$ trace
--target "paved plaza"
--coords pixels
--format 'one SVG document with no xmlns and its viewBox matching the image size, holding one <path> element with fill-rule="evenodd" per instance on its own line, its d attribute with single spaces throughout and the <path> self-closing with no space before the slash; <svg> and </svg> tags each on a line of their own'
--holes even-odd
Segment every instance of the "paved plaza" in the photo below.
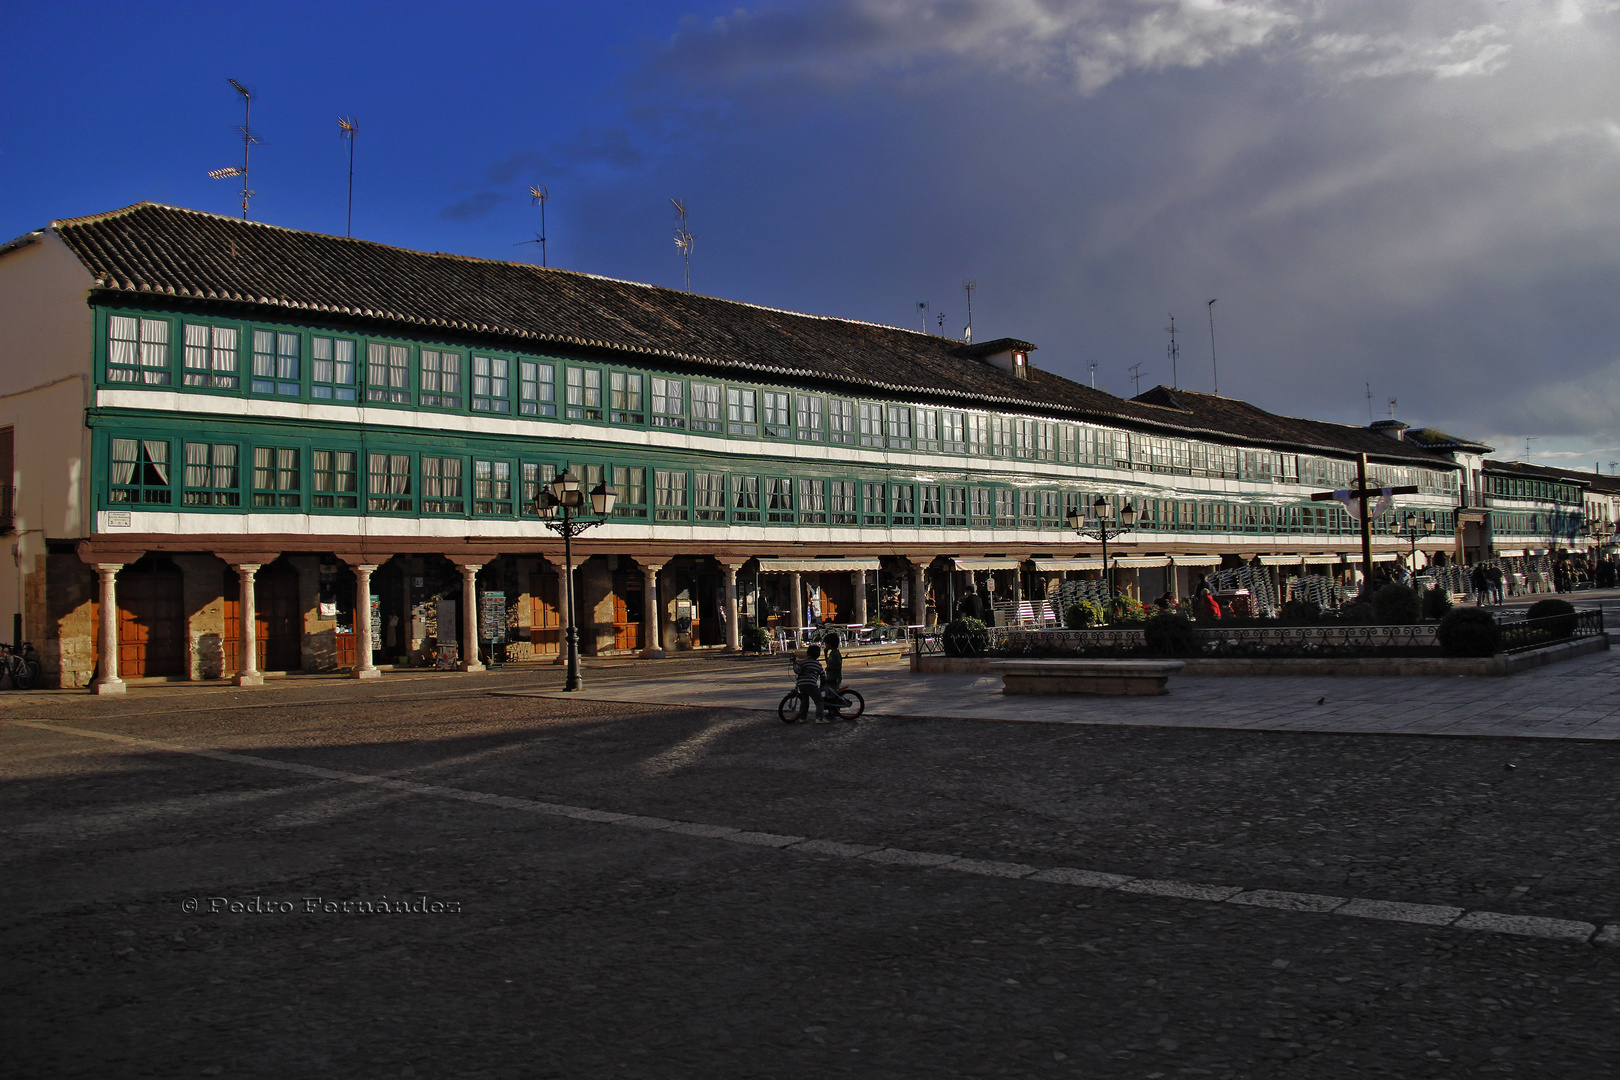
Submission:
<svg viewBox="0 0 1620 1080">
<path fill-rule="evenodd" d="M 699 657 L 590 663 L 584 694 L 562 695 L 556 668 L 523 666 L 482 674 L 397 672 L 371 684 L 317 677 L 272 680 L 265 687 L 136 686 L 124 701 L 55 693 L 0 696 L 0 820 L 4 820 L 0 1074 L 24 1076 L 933 1077 L 1603 1077 L 1620 1053 L 1620 919 L 1613 731 L 1618 653 L 1602 653 L 1506 679 L 1176 679 L 1163 699 L 1005 700 L 981 678 L 849 668 L 872 710 L 861 724 L 782 725 L 772 711 L 788 682 L 782 660 Z"/>
</svg>

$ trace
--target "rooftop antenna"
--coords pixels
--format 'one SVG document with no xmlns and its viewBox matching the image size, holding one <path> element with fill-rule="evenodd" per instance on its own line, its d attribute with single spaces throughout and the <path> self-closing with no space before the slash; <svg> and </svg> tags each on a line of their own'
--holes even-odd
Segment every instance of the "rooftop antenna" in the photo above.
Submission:
<svg viewBox="0 0 1620 1080">
<path fill-rule="evenodd" d="M 1140 380 L 1146 373 L 1139 370 L 1142 367 L 1141 362 L 1130 366 L 1131 377 L 1134 381 L 1136 394 L 1140 394 Z"/>
<path fill-rule="evenodd" d="M 250 132 L 251 93 L 234 79 L 227 79 L 244 100 L 244 123 L 239 129 L 242 133 L 244 145 L 244 161 L 241 167 L 230 167 L 208 171 L 209 178 L 220 179 L 241 176 L 243 185 L 241 191 L 243 220 L 247 220 L 249 200 L 255 193 L 248 186 L 250 153 L 251 145 L 261 141 Z"/>
<path fill-rule="evenodd" d="M 1620 474 L 1620 461 L 1610 461 L 1609 466 L 1611 471 L 1611 475 Z"/>
<path fill-rule="evenodd" d="M 1364 384 L 1366 388 L 1366 395 L 1369 417 L 1369 425 L 1374 421 L 1372 406 L 1372 400 L 1370 390 L 1370 382 Z"/>
<path fill-rule="evenodd" d="M 1098 363 L 1094 361 L 1088 363 L 1091 387 L 1094 389 L 1096 388 L 1096 371 L 1098 367 Z"/>
<path fill-rule="evenodd" d="M 529 243 L 539 243 L 542 254 L 542 266 L 547 267 L 546 236 L 546 224 L 545 205 L 549 198 L 548 189 L 544 186 L 537 186 L 531 185 L 529 189 L 531 196 L 531 204 L 539 206 L 541 211 L 541 231 L 534 239 L 518 242 L 512 246 L 518 246 Z"/>
<path fill-rule="evenodd" d="M 1398 398 L 1391 397 L 1387 399 L 1388 411 L 1388 415 L 1390 419 L 1394 419 L 1398 405 Z"/>
<path fill-rule="evenodd" d="M 976 281 L 969 279 L 963 279 L 962 286 L 966 295 L 967 307 L 967 323 L 965 329 L 965 343 L 972 344 L 972 314 L 971 305 L 973 292 L 976 288 Z"/>
<path fill-rule="evenodd" d="M 679 217 L 679 224 L 674 235 L 674 242 L 683 255 L 685 264 L 685 290 L 690 292 L 690 260 L 695 238 L 687 229 L 687 210 L 683 201 L 677 198 L 672 198 L 672 203 Z"/>
<path fill-rule="evenodd" d="M 1172 365 L 1172 388 L 1179 388 L 1177 369 L 1177 364 L 1179 357 L 1179 347 L 1176 340 L 1177 331 L 1172 313 L 1171 315 L 1169 325 L 1166 329 L 1170 337 L 1168 349 L 1168 356 Z"/>
<path fill-rule="evenodd" d="M 348 213 L 347 218 L 346 236 L 352 237 L 352 214 L 355 138 L 358 131 L 358 122 L 356 117 L 352 116 L 345 117 L 341 116 L 337 119 L 340 130 L 340 137 L 348 141 L 349 147 Z"/>
<path fill-rule="evenodd" d="M 936 315 L 936 322 L 939 328 L 939 335 L 943 337 L 943 326 L 946 319 L 946 313 L 942 310 Z"/>
<path fill-rule="evenodd" d="M 1525 459 L 1527 463 L 1531 459 L 1532 453 L 1531 445 L 1532 441 L 1539 441 L 1539 437 L 1527 436 L 1525 439 Z"/>
<path fill-rule="evenodd" d="M 928 334 L 929 303 L 926 301 L 919 301 L 916 305 L 920 313 L 922 329 L 923 333 Z"/>
<path fill-rule="evenodd" d="M 1215 332 L 1213 318 L 1213 306 L 1218 299 L 1210 299 L 1206 305 L 1209 317 L 1209 322 L 1211 342 L 1212 372 L 1214 384 L 1214 395 L 1219 397 L 1218 382 L 1218 367 L 1216 361 L 1216 353 Z"/>
</svg>

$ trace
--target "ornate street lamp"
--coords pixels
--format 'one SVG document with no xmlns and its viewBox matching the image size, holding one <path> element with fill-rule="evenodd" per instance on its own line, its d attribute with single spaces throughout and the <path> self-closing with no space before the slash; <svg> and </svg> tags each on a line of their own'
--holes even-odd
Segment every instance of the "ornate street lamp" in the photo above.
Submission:
<svg viewBox="0 0 1620 1080">
<path fill-rule="evenodd" d="M 565 543 L 566 631 L 566 666 L 565 691 L 574 691 L 582 688 L 579 660 L 574 581 L 572 575 L 571 541 L 574 536 L 607 520 L 612 510 L 617 494 L 603 483 L 589 493 L 590 508 L 598 517 L 584 520 L 574 516 L 586 506 L 586 496 L 577 477 L 570 470 L 563 470 L 549 485 L 541 489 L 534 507 L 544 526 L 561 535 Z"/>
<path fill-rule="evenodd" d="M 1067 515 L 1067 524 L 1077 535 L 1101 541 L 1105 572 L 1107 576 L 1109 597 L 1116 595 L 1113 572 L 1108 555 L 1108 541 L 1133 529 L 1136 516 L 1135 508 L 1128 502 L 1119 512 L 1120 527 L 1112 527 L 1112 506 L 1106 498 L 1099 495 L 1091 505 L 1089 518 L 1083 516 L 1079 506 L 1070 509 Z M 1089 522 L 1089 527 L 1082 526 Z"/>
<path fill-rule="evenodd" d="M 1409 558 L 1409 568 L 1411 573 L 1415 578 L 1417 570 L 1415 563 L 1416 543 L 1418 536 L 1431 537 L 1436 533 L 1437 523 L 1432 515 L 1425 516 L 1422 520 L 1420 533 L 1419 519 L 1416 511 L 1408 511 L 1405 516 L 1403 533 L 1408 539 L 1411 546 L 1411 552 Z"/>
</svg>

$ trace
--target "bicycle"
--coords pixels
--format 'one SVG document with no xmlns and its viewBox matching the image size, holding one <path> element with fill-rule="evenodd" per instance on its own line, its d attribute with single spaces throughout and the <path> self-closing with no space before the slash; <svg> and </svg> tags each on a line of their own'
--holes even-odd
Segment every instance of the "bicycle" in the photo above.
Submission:
<svg viewBox="0 0 1620 1080">
<path fill-rule="evenodd" d="M 864 697 L 858 691 L 846 685 L 835 688 L 824 686 L 819 689 L 825 696 L 827 719 L 832 720 L 840 719 L 855 721 L 864 713 L 865 705 Z M 799 721 L 800 699 L 799 691 L 795 688 L 787 693 L 779 704 L 778 711 L 779 719 L 785 723 L 794 723 Z"/>
<path fill-rule="evenodd" d="M 10 688 L 22 690 L 32 689 L 41 673 L 41 666 L 33 656 L 33 648 L 30 642 L 23 642 L 16 647 L 0 642 L 0 672 L 9 678 Z"/>
</svg>

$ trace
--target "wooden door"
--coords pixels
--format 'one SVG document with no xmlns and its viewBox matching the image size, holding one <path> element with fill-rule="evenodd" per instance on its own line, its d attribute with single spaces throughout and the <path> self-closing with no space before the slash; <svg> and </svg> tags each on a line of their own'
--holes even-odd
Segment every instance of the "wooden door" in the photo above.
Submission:
<svg viewBox="0 0 1620 1080">
<path fill-rule="evenodd" d="M 551 657 L 558 655 L 561 647 L 563 622 L 561 618 L 559 595 L 560 580 L 557 574 L 540 570 L 530 577 L 531 599 L 531 619 L 530 638 L 533 655 Z"/>
<path fill-rule="evenodd" d="M 284 562 L 260 569 L 255 578 L 256 636 L 256 665 L 259 671 L 301 670 L 303 614 L 300 602 L 297 570 Z M 235 568 L 226 568 L 223 582 L 224 613 L 223 672 L 227 677 L 241 670 L 240 580 Z M 350 655 L 355 654 L 351 636 Z"/>
<path fill-rule="evenodd" d="M 614 648 L 618 650 L 637 650 L 642 647 L 643 631 L 643 582 L 641 573 L 630 571 L 617 571 L 613 577 Z"/>
<path fill-rule="evenodd" d="M 119 670 L 122 677 L 180 676 L 185 673 L 187 655 L 187 623 L 183 597 L 183 577 L 179 569 L 166 559 L 144 559 L 119 572 L 116 585 L 119 610 Z"/>
</svg>

